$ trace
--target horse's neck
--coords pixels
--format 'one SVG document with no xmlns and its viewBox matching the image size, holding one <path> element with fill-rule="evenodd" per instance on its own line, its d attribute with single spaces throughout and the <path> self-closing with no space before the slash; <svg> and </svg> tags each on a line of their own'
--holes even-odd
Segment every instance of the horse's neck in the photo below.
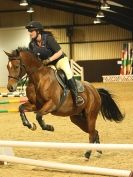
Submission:
<svg viewBox="0 0 133 177">
<path fill-rule="evenodd" d="M 30 74 L 34 72 L 38 72 L 37 71 L 42 65 L 35 57 L 34 59 L 34 55 L 33 57 L 30 53 L 26 52 L 27 53 L 21 53 L 21 55 L 22 61 L 26 69 L 27 74 Z"/>
</svg>

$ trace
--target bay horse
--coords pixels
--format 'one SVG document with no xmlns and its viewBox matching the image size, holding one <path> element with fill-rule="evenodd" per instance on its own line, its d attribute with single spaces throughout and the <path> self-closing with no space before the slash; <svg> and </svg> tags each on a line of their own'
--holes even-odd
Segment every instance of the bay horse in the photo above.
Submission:
<svg viewBox="0 0 133 177">
<path fill-rule="evenodd" d="M 73 101 L 71 94 L 69 90 L 67 92 L 64 100 L 62 102 L 62 95 L 65 93 L 61 85 L 58 81 L 56 77 L 55 71 L 50 67 L 43 65 L 41 61 L 39 61 L 35 55 L 29 51 L 22 48 L 17 48 L 19 49 L 14 50 L 10 53 L 5 52 L 8 57 L 8 61 L 7 68 L 9 73 L 8 80 L 7 88 L 10 92 L 14 92 L 16 90 L 18 82 L 26 72 L 29 79 L 26 90 L 26 93 L 28 100 L 27 102 L 20 105 L 19 109 L 20 115 L 23 125 L 28 127 L 30 129 L 34 129 L 35 125 L 30 123 L 26 116 L 26 111 L 31 112 L 36 112 L 38 116 L 38 122 L 41 127 L 45 129 L 45 126 L 42 119 L 42 116 L 50 113 L 57 116 L 69 116 L 72 123 L 79 127 L 80 129 L 89 134 L 89 143 L 100 143 L 100 140 L 98 132 L 95 128 L 97 116 L 100 111 L 102 114 L 103 118 L 111 121 L 120 122 L 124 119 L 124 115 L 121 112 L 111 93 L 103 88 L 97 89 L 92 85 L 88 82 L 84 81 L 81 82 L 84 88 L 84 92 L 78 94 L 84 98 L 84 102 L 81 106 L 76 106 Z M 89 158 L 91 154 L 91 149 L 85 153 L 85 157 Z"/>
</svg>

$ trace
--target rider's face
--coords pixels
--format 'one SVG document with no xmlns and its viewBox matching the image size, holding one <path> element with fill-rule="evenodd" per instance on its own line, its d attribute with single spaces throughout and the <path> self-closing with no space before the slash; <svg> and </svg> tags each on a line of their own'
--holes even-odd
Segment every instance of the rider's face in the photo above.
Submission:
<svg viewBox="0 0 133 177">
<path fill-rule="evenodd" d="M 32 39 L 36 38 L 37 34 L 38 33 L 34 30 L 30 30 L 29 32 L 30 36 Z"/>
</svg>

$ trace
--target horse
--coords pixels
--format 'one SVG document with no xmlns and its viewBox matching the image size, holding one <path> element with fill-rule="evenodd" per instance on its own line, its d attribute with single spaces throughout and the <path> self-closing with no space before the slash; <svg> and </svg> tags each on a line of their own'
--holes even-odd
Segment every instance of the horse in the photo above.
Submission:
<svg viewBox="0 0 133 177">
<path fill-rule="evenodd" d="M 80 81 L 80 83 L 84 88 L 79 95 L 84 99 L 84 103 L 80 106 L 76 106 L 73 102 L 72 96 L 70 92 L 67 88 L 64 89 L 60 83 L 57 78 L 57 72 L 53 68 L 48 66 L 44 66 L 42 62 L 31 52 L 22 48 L 19 48 L 12 51 L 11 53 L 5 52 L 8 57 L 8 62 L 7 67 L 9 75 L 8 78 L 7 89 L 11 92 L 15 91 L 18 83 L 24 74 L 26 73 L 29 80 L 27 85 L 26 92 L 27 97 L 28 101 L 20 105 L 19 108 L 20 115 L 23 125 L 28 127 L 30 129 L 34 129 L 35 125 L 30 123 L 26 115 L 26 111 L 33 112 L 37 113 L 38 117 L 38 121 L 41 127 L 45 129 L 45 126 L 41 117 L 50 113 L 57 116 L 69 116 L 72 123 L 79 127 L 83 132 L 88 133 L 89 137 L 89 143 L 100 143 L 100 139 L 99 134 L 95 127 L 97 118 L 99 113 L 103 114 L 102 115 L 103 119 L 111 121 L 120 122 L 124 119 L 125 115 L 121 111 L 118 105 L 114 99 L 112 94 L 107 90 L 103 88 L 95 88 L 93 85 L 86 81 Z M 85 158 L 90 158 L 91 150 L 88 150 L 85 154 Z M 97 151 L 101 153 L 101 151 Z"/>
</svg>

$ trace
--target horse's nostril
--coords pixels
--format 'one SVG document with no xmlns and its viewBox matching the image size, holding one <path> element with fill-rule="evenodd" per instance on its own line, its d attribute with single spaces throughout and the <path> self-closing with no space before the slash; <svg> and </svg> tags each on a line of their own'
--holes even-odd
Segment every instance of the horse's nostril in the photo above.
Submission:
<svg viewBox="0 0 133 177">
<path fill-rule="evenodd" d="M 13 92 L 13 87 L 12 86 L 8 86 L 7 89 L 11 92 Z"/>
<path fill-rule="evenodd" d="M 11 86 L 10 91 L 13 91 L 13 87 L 12 88 Z"/>
</svg>

